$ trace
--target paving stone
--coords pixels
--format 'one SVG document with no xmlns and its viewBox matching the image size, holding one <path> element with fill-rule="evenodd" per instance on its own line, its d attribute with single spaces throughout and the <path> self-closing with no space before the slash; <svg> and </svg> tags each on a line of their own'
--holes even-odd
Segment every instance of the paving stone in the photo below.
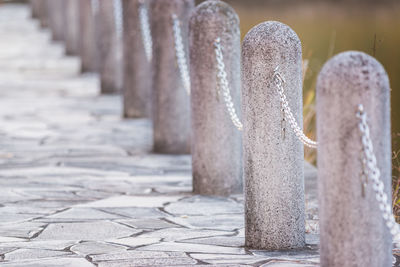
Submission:
<svg viewBox="0 0 400 267">
<path fill-rule="evenodd" d="M 132 259 L 128 261 L 105 262 L 100 263 L 98 266 L 101 267 L 113 267 L 113 266 L 117 267 L 124 266 L 128 267 L 141 266 L 183 266 L 194 265 L 198 262 L 197 261 L 188 257 L 182 257 L 178 258 L 164 258 L 142 259 Z"/>
<path fill-rule="evenodd" d="M 243 213 L 243 206 L 231 200 L 224 198 L 220 198 L 197 196 L 193 196 L 195 197 L 186 198 L 180 201 L 166 206 L 165 210 L 170 213 L 178 215 L 209 215 L 222 214 L 239 213 Z M 212 209 L 209 207 L 212 205 Z"/>
<path fill-rule="evenodd" d="M 7 262 L 0 263 L 0 266 L 24 267 L 50 267 L 48 266 L 57 267 L 78 267 L 76 266 L 83 267 L 92 267 L 96 266 L 94 265 L 85 259 L 81 258 L 56 258 L 52 259 L 48 259 L 28 260 L 23 260 L 19 261 Z"/>
<path fill-rule="evenodd" d="M 227 237 L 221 236 L 216 236 L 212 237 L 202 238 L 191 239 L 186 241 L 184 240 L 180 242 L 184 242 L 197 244 L 201 244 L 212 245 L 230 247 L 244 247 L 245 243 L 245 241 L 244 237 L 230 236 L 225 236 Z"/>
<path fill-rule="evenodd" d="M 141 231 L 130 228 L 114 223 L 106 221 L 95 221 L 97 222 L 75 223 L 58 223 L 50 224 L 35 240 L 97 240 L 103 240 L 121 237 L 126 237 L 137 233 Z"/>
<path fill-rule="evenodd" d="M 173 228 L 179 226 L 177 225 L 163 220 L 157 219 L 149 219 L 143 218 L 140 216 L 141 218 L 139 219 L 122 220 L 118 220 L 120 223 L 128 225 L 135 228 L 144 229 L 156 229 Z"/>
<path fill-rule="evenodd" d="M 162 207 L 167 203 L 179 200 L 182 196 L 154 196 L 150 197 L 142 196 L 119 196 L 110 198 L 80 205 L 78 206 L 83 207 L 95 207 L 100 208 L 121 207 Z"/>
<path fill-rule="evenodd" d="M 5 255 L 5 260 L 9 261 L 16 260 L 22 260 L 31 259 L 44 258 L 59 257 L 63 257 L 72 255 L 72 253 L 68 252 L 51 250 L 33 249 L 18 249 L 6 254 Z"/>
<path fill-rule="evenodd" d="M 241 248 L 224 247 L 218 246 L 209 245 L 195 244 L 188 243 L 168 242 L 160 242 L 162 243 L 141 247 L 137 250 L 144 251 L 176 251 L 187 252 L 209 253 L 232 254 L 245 254 L 245 250 Z"/>
<path fill-rule="evenodd" d="M 100 242 L 82 242 L 71 247 L 70 250 L 75 253 L 81 255 L 88 256 L 86 255 L 102 254 L 106 254 L 119 252 L 127 250 L 126 249 L 126 247 Z"/>
<path fill-rule="evenodd" d="M 96 255 L 90 256 L 90 259 L 95 262 L 108 261 L 120 260 L 133 259 L 142 259 L 163 258 L 182 258 L 186 257 L 186 254 L 182 252 L 170 252 L 148 251 L 126 251 L 128 252 L 118 253 L 114 253 L 106 255 Z"/>
<path fill-rule="evenodd" d="M 68 210 L 40 219 L 40 221 L 51 222 L 70 222 L 85 221 L 102 220 L 106 220 L 121 219 L 121 216 L 104 212 L 102 211 L 90 208 L 73 208 Z"/>
<path fill-rule="evenodd" d="M 234 255 L 224 254 L 226 255 L 220 254 L 201 254 L 191 253 L 190 256 L 195 259 L 199 260 L 206 263 L 213 264 L 218 264 L 218 266 L 222 264 L 254 264 L 262 262 L 266 260 L 266 258 L 262 257 L 256 257 L 253 255 Z"/>
<path fill-rule="evenodd" d="M 66 250 L 67 248 L 77 244 L 78 241 L 58 240 L 53 240 L 37 241 L 27 240 L 21 241 L 20 239 L 14 241 L 0 242 L 0 248 L 9 247 L 16 246 L 14 247 L 21 248 L 39 249 L 46 250 Z"/>
<path fill-rule="evenodd" d="M 218 230 L 231 231 L 243 228 L 244 226 L 244 219 L 243 214 L 229 214 L 225 215 L 200 216 L 190 216 L 172 217 L 167 219 L 173 222 L 191 228 L 209 229 Z"/>
<path fill-rule="evenodd" d="M 318 265 L 310 263 L 303 262 L 305 263 L 297 262 L 277 261 L 271 261 L 271 262 L 261 265 L 261 267 L 298 267 L 313 267 L 318 266 Z"/>
<path fill-rule="evenodd" d="M 127 207 L 118 207 L 114 208 L 98 208 L 108 213 L 115 214 L 123 216 L 130 218 L 162 218 L 166 216 L 166 214 L 157 209 L 153 208 L 147 208 Z"/>
<path fill-rule="evenodd" d="M 218 231 L 205 230 L 201 230 L 181 228 L 169 228 L 146 233 L 140 235 L 140 237 L 147 238 L 158 238 L 164 241 L 177 241 L 182 240 L 193 239 L 201 237 L 220 236 L 226 236 L 230 235 L 231 236 L 235 234 L 234 232 Z"/>
<path fill-rule="evenodd" d="M 162 240 L 159 238 L 154 238 L 130 237 L 126 237 L 128 238 L 112 239 L 111 239 L 107 241 L 114 244 L 118 244 L 131 247 L 136 247 L 153 244 L 158 243 Z"/>
</svg>

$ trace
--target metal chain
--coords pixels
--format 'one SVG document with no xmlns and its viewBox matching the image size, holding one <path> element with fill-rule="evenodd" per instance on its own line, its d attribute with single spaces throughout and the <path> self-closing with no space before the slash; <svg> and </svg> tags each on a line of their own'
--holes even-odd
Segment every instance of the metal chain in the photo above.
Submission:
<svg viewBox="0 0 400 267">
<path fill-rule="evenodd" d="M 361 134 L 361 138 L 363 154 L 363 158 L 365 161 L 366 170 L 362 171 L 367 174 L 368 179 L 372 181 L 372 187 L 375 192 L 375 196 L 382 214 L 382 216 L 385 221 L 386 225 L 389 229 L 395 243 L 396 247 L 400 247 L 400 228 L 398 224 L 397 224 L 393 215 L 392 208 L 389 201 L 388 196 L 384 191 L 384 184 L 380 177 L 381 175 L 379 168 L 377 166 L 377 162 L 376 157 L 374 153 L 373 145 L 371 140 L 369 127 L 367 121 L 367 115 L 364 110 L 363 105 L 360 104 L 356 115 L 359 120 L 359 129 Z"/>
<path fill-rule="evenodd" d="M 92 15 L 95 16 L 97 13 L 99 9 L 99 0 L 91 0 L 92 11 Z"/>
<path fill-rule="evenodd" d="M 218 82 L 218 86 L 222 93 L 228 113 L 234 126 L 240 131 L 244 130 L 243 129 L 243 125 L 237 115 L 231 95 L 226 70 L 225 72 L 225 67 L 223 54 L 223 50 L 220 38 L 217 38 L 214 43 L 217 66 L 218 73 L 217 74 Z"/>
<path fill-rule="evenodd" d="M 284 86 L 285 81 L 281 74 L 279 72 L 279 67 L 277 67 L 274 71 L 273 79 L 277 87 L 277 91 L 280 97 L 282 108 L 282 110 L 284 114 L 288 119 L 290 125 L 292 129 L 297 137 L 304 145 L 309 147 L 312 148 L 317 148 L 317 143 L 306 136 L 298 125 L 290 108 L 289 105 L 287 98 L 285 94 L 283 84 Z"/>
<path fill-rule="evenodd" d="M 123 34 L 123 15 L 122 0 L 114 0 L 113 2 L 113 6 L 115 23 L 115 27 L 118 39 L 119 38 L 121 38 Z"/>
<path fill-rule="evenodd" d="M 172 14 L 173 27 L 174 43 L 175 47 L 176 57 L 181 78 L 184 88 L 186 91 L 188 95 L 190 95 L 191 87 L 189 70 L 186 56 L 185 49 L 183 42 L 180 22 L 176 14 Z"/>
<path fill-rule="evenodd" d="M 141 35 L 147 60 L 150 62 L 152 61 L 152 50 L 153 46 L 151 32 L 149 20 L 148 10 L 146 5 L 144 3 L 140 3 L 139 6 L 138 11 L 139 15 L 140 27 Z"/>
</svg>

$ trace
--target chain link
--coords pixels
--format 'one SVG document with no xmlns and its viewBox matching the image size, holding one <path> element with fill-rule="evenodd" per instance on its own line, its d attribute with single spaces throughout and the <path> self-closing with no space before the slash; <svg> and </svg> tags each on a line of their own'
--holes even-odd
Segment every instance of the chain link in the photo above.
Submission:
<svg viewBox="0 0 400 267">
<path fill-rule="evenodd" d="M 367 121 L 367 115 L 364 110 L 363 105 L 360 104 L 356 115 L 359 120 L 359 128 L 361 135 L 362 148 L 363 164 L 367 169 L 362 171 L 367 175 L 368 179 L 372 181 L 372 187 L 375 193 L 376 200 L 377 200 L 384 220 L 391 234 L 396 245 L 396 247 L 400 247 L 400 227 L 396 222 L 394 217 L 388 196 L 384 191 L 384 184 L 380 177 L 381 175 L 379 168 L 377 166 L 377 162 L 376 157 L 374 153 L 373 145 L 371 140 L 369 127 Z"/>
<path fill-rule="evenodd" d="M 304 145 L 309 147 L 312 148 L 317 148 L 318 143 L 310 139 L 304 134 L 302 130 L 298 125 L 290 108 L 289 105 L 287 98 L 284 91 L 284 87 L 285 81 L 279 71 L 279 67 L 277 67 L 274 71 L 273 79 L 277 87 L 277 91 L 280 97 L 282 108 L 284 115 L 288 120 L 291 127 L 297 137 Z"/>
<path fill-rule="evenodd" d="M 123 15 L 122 0 L 114 0 L 113 3 L 114 16 L 116 33 L 118 38 L 121 38 L 123 34 Z"/>
<path fill-rule="evenodd" d="M 191 87 L 189 70 L 186 56 L 185 49 L 183 42 L 180 22 L 176 14 L 172 14 L 173 27 L 174 43 L 175 47 L 176 57 L 181 78 L 184 88 L 186 91 L 188 95 L 190 95 Z"/>
<path fill-rule="evenodd" d="M 228 113 L 234 126 L 240 131 L 244 130 L 243 129 L 243 125 L 237 115 L 231 95 L 226 70 L 225 72 L 225 67 L 223 54 L 223 50 L 220 38 L 217 38 L 214 43 L 217 66 L 218 73 L 217 74 L 218 82 L 218 86 L 222 93 Z"/>
<path fill-rule="evenodd" d="M 147 6 L 143 3 L 140 3 L 139 6 L 138 11 L 139 15 L 140 27 L 141 35 L 147 60 L 150 62 L 152 61 L 152 53 L 153 45 L 152 40 L 151 31 Z"/>
</svg>

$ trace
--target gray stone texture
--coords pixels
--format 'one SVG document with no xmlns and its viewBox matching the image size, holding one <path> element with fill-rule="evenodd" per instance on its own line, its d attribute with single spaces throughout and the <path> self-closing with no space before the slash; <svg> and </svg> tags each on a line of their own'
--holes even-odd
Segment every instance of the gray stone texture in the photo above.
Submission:
<svg viewBox="0 0 400 267">
<path fill-rule="evenodd" d="M 242 100 L 242 106 L 244 130 L 243 134 L 244 152 L 246 247 L 251 248 L 273 250 L 293 249 L 303 247 L 305 243 L 304 160 L 303 145 L 297 138 L 287 122 L 284 122 L 280 99 L 274 79 L 274 69 L 279 66 L 281 75 L 286 81 L 284 87 L 290 107 L 298 124 L 302 127 L 302 60 L 301 43 L 295 32 L 287 26 L 281 23 L 271 21 L 260 24 L 252 29 L 246 36 L 243 43 L 242 56 L 242 77 L 243 81 Z"/>
<path fill-rule="evenodd" d="M 321 266 L 391 266 L 392 259 L 391 252 L 391 238 L 382 216 L 370 181 L 367 185 L 363 196 L 362 189 L 361 133 L 358 127 L 359 120 L 356 116 L 359 104 L 363 105 L 368 117 L 368 122 L 378 166 L 385 186 L 385 190 L 391 201 L 391 142 L 390 119 L 390 87 L 388 77 L 383 67 L 373 58 L 361 52 L 350 51 L 342 53 L 334 57 L 325 64 L 319 76 L 317 84 L 317 107 L 318 165 L 321 244 Z"/>
<path fill-rule="evenodd" d="M 123 43 L 124 62 L 123 89 L 123 113 L 124 117 L 130 118 L 151 117 L 152 75 L 152 70 L 151 63 L 147 59 L 143 42 L 139 17 L 139 9 L 140 5 L 146 5 L 148 9 L 149 1 L 135 0 L 122 0 L 124 14 L 123 18 L 124 22 Z"/>
<path fill-rule="evenodd" d="M 106 94 L 120 92 L 122 87 L 122 61 L 120 45 L 121 44 L 120 39 L 116 32 L 114 6 L 114 0 L 99 0 L 99 9 L 95 16 L 95 41 L 97 48 L 97 54 L 101 87 L 101 93 Z"/>
<path fill-rule="evenodd" d="M 98 69 L 98 65 L 96 49 L 95 41 L 94 24 L 94 20 L 91 0 L 79 0 L 79 47 L 81 62 L 81 72 L 96 72 Z"/>
<path fill-rule="evenodd" d="M 204 2 L 197 7 L 190 20 L 189 35 L 191 82 L 191 109 L 192 135 L 193 189 L 195 194 L 224 196 L 242 192 L 242 134 L 234 125 L 227 110 L 223 94 L 218 87 L 217 66 L 214 43 L 217 38 L 221 38 L 221 44 L 223 49 L 225 68 L 235 109 L 240 113 L 240 96 L 241 92 L 240 65 L 240 37 L 239 18 L 233 9 L 227 4 L 221 1 L 212 0 Z"/>
<path fill-rule="evenodd" d="M 79 26 L 80 28 L 79 21 L 79 0 L 63 0 L 63 8 L 65 13 L 64 20 L 64 28 L 65 26 L 64 34 L 66 53 L 68 55 L 79 55 Z"/>
<path fill-rule="evenodd" d="M 191 133 L 190 124 L 190 98 L 184 88 L 180 77 L 175 53 L 172 15 L 176 14 L 181 23 L 182 35 L 184 44 L 188 49 L 188 25 L 190 14 L 194 7 L 194 0 L 157 0 L 151 2 L 150 6 L 151 20 L 151 24 L 153 39 L 153 67 L 154 71 L 153 80 L 153 118 L 154 140 L 154 151 L 159 153 L 180 154 L 188 154 L 190 151 L 190 137 Z"/>
<path fill-rule="evenodd" d="M 30 0 L 31 12 L 32 18 L 39 18 L 40 14 L 41 4 L 42 6 L 42 0 Z"/>
<path fill-rule="evenodd" d="M 47 0 L 48 13 L 49 19 L 49 26 L 51 30 L 52 34 L 52 39 L 55 41 L 63 41 L 64 39 L 64 17 L 65 15 L 63 7 L 63 1 L 65 0 Z"/>
</svg>

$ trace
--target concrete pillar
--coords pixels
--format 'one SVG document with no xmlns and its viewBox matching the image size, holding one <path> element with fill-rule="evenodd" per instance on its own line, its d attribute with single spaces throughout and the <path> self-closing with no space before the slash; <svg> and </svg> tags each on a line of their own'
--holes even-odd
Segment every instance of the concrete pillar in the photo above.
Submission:
<svg viewBox="0 0 400 267">
<path fill-rule="evenodd" d="M 123 0 L 123 8 L 124 12 L 123 21 L 124 26 L 123 31 L 123 39 L 124 45 L 123 50 L 124 54 L 123 97 L 123 113 L 124 117 L 130 118 L 151 117 L 152 74 L 151 61 L 147 58 L 144 44 L 139 16 L 139 8 L 146 8 L 148 11 L 149 1 L 133 0 Z"/>
<path fill-rule="evenodd" d="M 172 15 L 175 14 L 181 22 L 182 37 L 187 57 L 188 45 L 188 23 L 190 14 L 194 7 L 194 0 L 157 0 L 151 2 L 151 20 L 153 39 L 153 50 L 154 84 L 153 105 L 154 151 L 161 153 L 184 154 L 190 152 L 190 98 L 184 88 L 183 83 L 179 74 L 175 52 Z"/>
<path fill-rule="evenodd" d="M 64 36 L 66 48 L 66 55 L 78 55 L 79 51 L 79 0 L 63 0 L 64 12 L 65 12 L 64 21 Z"/>
<path fill-rule="evenodd" d="M 64 20 L 65 22 L 64 15 L 65 15 L 63 7 L 63 1 L 65 0 L 47 0 L 49 22 L 49 24 L 52 34 L 52 39 L 55 41 L 63 41 L 64 39 Z"/>
<path fill-rule="evenodd" d="M 97 55 L 95 43 L 94 24 L 94 19 L 93 15 L 94 11 L 92 5 L 92 0 L 79 0 L 79 36 L 79 48 L 81 60 L 81 72 L 96 72 L 98 64 L 97 59 Z"/>
<path fill-rule="evenodd" d="M 214 42 L 220 38 L 229 87 L 234 107 L 239 114 L 241 108 L 240 99 L 241 90 L 240 67 L 240 37 L 239 18 L 233 9 L 227 4 L 221 1 L 210 0 L 202 3 L 197 7 L 190 20 L 190 59 L 191 81 L 192 147 L 193 187 L 195 194 L 224 196 L 242 192 L 242 152 L 241 132 L 235 127 L 227 110 L 223 92 L 217 77 L 218 72 Z"/>
<path fill-rule="evenodd" d="M 317 134 L 319 143 L 318 154 L 319 199 L 321 266 L 368 266 L 373 267 L 392 266 L 391 243 L 391 237 L 383 219 L 372 186 L 372 181 L 366 182 L 361 176 L 362 172 L 362 151 L 361 134 L 358 126 L 359 120 L 356 116 L 359 104 L 363 105 L 369 119 L 370 133 L 382 179 L 390 202 L 391 198 L 391 143 L 390 120 L 390 89 L 388 77 L 382 66 L 373 58 L 363 53 L 351 51 L 339 54 L 327 62 L 320 73 L 317 84 Z"/>
<path fill-rule="evenodd" d="M 97 53 L 99 62 L 99 71 L 101 83 L 101 93 L 105 94 L 121 92 L 122 87 L 122 56 L 119 54 L 122 53 L 116 29 L 115 11 L 114 10 L 115 6 L 113 0 L 100 0 L 98 12 L 95 16 L 95 37 L 97 49 Z"/>
<path fill-rule="evenodd" d="M 305 243 L 304 163 L 303 145 L 296 137 L 283 114 L 274 71 L 278 65 L 281 77 L 286 80 L 284 88 L 290 107 L 298 124 L 302 126 L 302 60 L 301 43 L 295 32 L 287 26 L 281 23 L 272 21 L 260 24 L 252 29 L 245 37 L 242 50 L 242 67 L 243 87 L 242 96 L 244 158 L 246 246 L 250 248 L 272 250 L 283 250 L 303 247 Z"/>
</svg>

